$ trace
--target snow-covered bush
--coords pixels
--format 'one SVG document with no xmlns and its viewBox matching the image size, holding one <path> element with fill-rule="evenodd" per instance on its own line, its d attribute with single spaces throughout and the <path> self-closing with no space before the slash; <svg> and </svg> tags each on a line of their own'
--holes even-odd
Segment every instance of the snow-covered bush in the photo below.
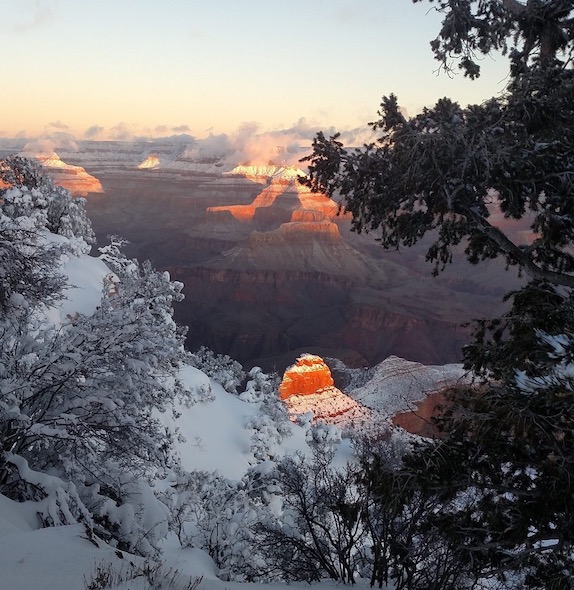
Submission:
<svg viewBox="0 0 574 590">
<path fill-rule="evenodd" d="M 247 374 L 247 382 L 244 391 L 240 393 L 239 397 L 244 401 L 255 403 L 264 401 L 270 398 L 271 396 L 276 397 L 278 393 L 279 379 L 277 374 L 265 374 L 260 367 L 254 366 Z"/>
<path fill-rule="evenodd" d="M 240 481 L 229 480 L 213 472 L 197 471 L 180 475 L 165 494 L 165 501 L 170 507 L 172 515 L 171 527 L 177 534 L 181 545 L 202 549 L 210 555 L 219 569 L 219 576 L 224 579 L 232 579 L 237 581 L 254 580 L 257 576 L 256 571 L 263 565 L 256 558 L 253 542 L 255 526 L 267 519 L 267 510 L 261 499 L 261 494 L 256 490 L 258 478 L 248 474 Z"/>
<path fill-rule="evenodd" d="M 306 438 L 308 443 L 316 452 L 326 456 L 330 456 L 334 453 L 337 446 L 341 441 L 341 430 L 334 425 L 318 422 L 311 424 L 307 432 Z"/>
<path fill-rule="evenodd" d="M 182 284 L 171 282 L 168 274 L 155 271 L 150 264 L 125 259 L 116 240 L 101 253 L 111 270 L 98 307 L 91 315 L 75 314 L 62 323 L 50 323 L 45 311 L 63 297 L 67 285 L 60 273 L 60 258 L 65 251 L 71 257 L 90 238 L 89 223 L 80 205 L 42 178 L 37 168 L 19 159 L 0 163 L 1 178 L 7 186 L 0 194 L 0 492 L 18 500 L 35 499 L 44 524 L 63 524 L 78 518 L 128 549 L 145 553 L 153 550 L 161 533 L 165 535 L 167 519 L 153 520 L 149 508 L 156 503 L 145 482 L 174 464 L 171 447 L 173 433 L 166 430 L 158 419 L 158 412 L 172 411 L 174 398 L 185 391 L 178 378 L 179 366 L 186 356 L 183 347 L 184 334 L 172 319 L 172 303 L 181 299 Z M 62 237 L 53 239 L 53 231 L 58 231 Z"/>
<path fill-rule="evenodd" d="M 104 295 L 98 309 L 90 316 L 78 316 L 71 322 L 58 327 L 47 326 L 38 328 L 34 339 L 25 334 L 20 338 L 4 339 L 2 354 L 4 399 L 9 402 L 9 436 L 4 438 L 4 448 L 15 453 L 31 453 L 35 468 L 44 468 L 58 463 L 68 475 L 84 473 L 87 465 L 98 467 L 110 460 L 128 463 L 132 472 L 145 473 L 151 465 L 165 465 L 168 442 L 152 410 L 166 411 L 180 387 L 177 375 L 178 362 L 183 356 L 182 337 L 171 317 L 171 301 L 178 296 L 181 287 L 147 265 L 138 266 L 134 261 L 130 274 L 121 277 L 114 295 Z"/>
<path fill-rule="evenodd" d="M 170 517 L 169 509 L 156 495 L 149 482 L 128 472 L 117 473 L 117 487 L 118 495 L 100 494 L 101 488 L 98 483 L 81 490 L 83 500 L 93 519 L 92 529 L 110 544 L 122 550 L 143 555 L 157 555 L 160 550 L 160 543 L 168 533 Z"/>
<path fill-rule="evenodd" d="M 9 188 L 1 193 L 3 214 L 13 219 L 21 217 L 36 220 L 36 224 L 46 228 L 49 232 L 63 236 L 69 239 L 68 247 L 72 248 L 76 253 L 89 252 L 91 244 L 96 240 L 85 207 L 85 198 L 73 198 L 67 190 L 54 184 L 53 180 L 44 174 L 38 162 L 17 156 L 12 156 L 0 161 L 0 181 Z"/>
<path fill-rule="evenodd" d="M 284 438 L 291 435 L 290 425 L 287 414 L 279 421 L 264 413 L 259 413 L 249 418 L 245 425 L 246 429 L 251 430 L 251 451 L 256 462 L 271 460 L 276 459 L 277 451 Z"/>
<path fill-rule="evenodd" d="M 238 388 L 244 380 L 246 375 L 240 363 L 232 359 L 227 355 L 219 355 L 203 346 L 189 356 L 191 364 L 202 371 L 217 382 L 221 384 L 228 393 L 236 394 Z"/>
<path fill-rule="evenodd" d="M 286 437 L 291 436 L 291 425 L 286 408 L 278 396 L 279 377 L 275 374 L 269 375 L 264 373 L 259 367 L 254 367 L 248 374 L 249 378 L 244 391 L 238 396 L 244 401 L 252 403 L 260 403 L 260 409 L 259 413 L 250 417 L 245 424 L 246 429 L 251 430 L 251 451 L 256 462 L 267 461 L 276 457 L 278 448 Z"/>
</svg>

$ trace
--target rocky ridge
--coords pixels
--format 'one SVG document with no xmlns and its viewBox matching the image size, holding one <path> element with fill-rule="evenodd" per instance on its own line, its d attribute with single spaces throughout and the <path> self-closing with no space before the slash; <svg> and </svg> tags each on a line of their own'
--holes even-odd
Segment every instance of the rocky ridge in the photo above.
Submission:
<svg viewBox="0 0 574 590">
<path fill-rule="evenodd" d="M 399 413 L 416 411 L 418 403 L 448 388 L 461 384 L 469 384 L 472 380 L 472 376 L 461 364 L 425 365 L 394 356 L 390 356 L 374 367 L 367 382 L 356 388 L 348 391 L 348 395 L 362 405 L 389 417 Z"/>
<path fill-rule="evenodd" d="M 317 355 L 305 354 L 299 356 L 295 364 L 286 369 L 279 389 L 279 396 L 284 402 L 291 419 L 295 420 L 307 414 L 312 414 L 314 422 L 319 422 L 336 425 L 342 428 L 351 428 L 358 430 L 369 428 L 371 430 L 376 422 L 374 413 L 357 402 L 334 386 L 333 379 L 329 368 L 322 358 Z"/>
<path fill-rule="evenodd" d="M 55 183 L 67 189 L 73 196 L 86 196 L 91 193 L 102 193 L 103 189 L 100 180 L 86 171 L 83 167 L 65 163 L 55 151 L 49 156 L 34 154 L 33 157 L 38 160 L 48 175 L 53 179 Z M 29 157 L 33 154 L 24 154 Z"/>
</svg>

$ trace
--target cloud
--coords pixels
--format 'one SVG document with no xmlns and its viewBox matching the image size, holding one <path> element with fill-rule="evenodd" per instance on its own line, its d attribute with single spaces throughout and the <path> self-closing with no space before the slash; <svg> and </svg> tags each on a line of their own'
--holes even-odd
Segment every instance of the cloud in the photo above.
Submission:
<svg viewBox="0 0 574 590">
<path fill-rule="evenodd" d="M 49 138 L 56 143 L 57 147 L 64 150 L 69 151 L 78 151 L 78 147 L 75 136 L 73 134 L 63 131 L 57 131 L 49 134 Z"/>
<path fill-rule="evenodd" d="M 362 147 L 363 145 L 373 143 L 380 136 L 380 132 L 375 131 L 370 127 L 365 126 L 341 132 L 340 137 L 340 141 L 347 147 Z"/>
<path fill-rule="evenodd" d="M 185 155 L 190 158 L 225 158 L 230 164 L 279 165 L 299 165 L 299 159 L 309 153 L 312 138 L 319 129 L 308 124 L 305 119 L 300 119 L 291 128 L 260 132 L 259 124 L 253 121 L 242 123 L 234 133 L 210 134 L 187 149 Z"/>
<path fill-rule="evenodd" d="M 15 32 L 23 33 L 42 27 L 51 21 L 55 17 L 51 7 L 46 1 L 38 0 L 34 2 L 23 2 L 20 0 L 14 3 L 21 11 L 12 27 Z"/>
<path fill-rule="evenodd" d="M 116 125 L 110 129 L 109 136 L 111 140 L 123 141 L 127 141 L 133 139 L 135 134 L 132 128 L 128 124 L 121 122 Z"/>
<path fill-rule="evenodd" d="M 45 134 L 37 138 L 29 140 L 23 148 L 23 153 L 38 155 L 49 156 L 60 150 L 65 151 L 73 151 L 75 152 L 79 150 L 75 137 L 71 134 L 63 131 L 59 131 L 48 134 Z"/>
<path fill-rule="evenodd" d="M 187 133 L 190 131 L 190 127 L 188 125 L 182 124 L 184 125 L 175 126 L 170 129 L 174 133 Z"/>
<path fill-rule="evenodd" d="M 82 139 L 93 140 L 130 141 L 176 143 L 185 149 L 183 156 L 194 160 L 220 159 L 233 166 L 240 164 L 287 166 L 305 167 L 299 160 L 310 153 L 312 141 L 318 131 L 323 131 L 327 136 L 335 134 L 335 129 L 331 128 L 326 129 L 302 117 L 287 128 L 262 131 L 259 124 L 253 121 L 243 123 L 232 133 L 211 133 L 206 137 L 199 139 L 185 132 L 190 128 L 186 125 L 171 126 L 159 125 L 145 133 L 122 121 L 111 128 L 95 125 L 88 127 L 82 134 Z M 55 151 L 78 151 L 78 146 L 73 135 L 65 130 L 67 126 L 57 120 L 48 126 L 56 130 L 32 140 L 27 140 L 25 152 L 49 156 Z M 374 141 L 378 135 L 366 126 L 361 128 L 346 130 L 341 133 L 341 140 L 346 146 L 357 147 Z M 158 136 L 161 131 L 166 134 Z"/>
<path fill-rule="evenodd" d="M 314 136 L 318 132 L 325 128 L 317 124 L 313 125 L 309 123 L 305 117 L 301 117 L 300 119 L 289 128 L 281 131 L 286 134 L 295 134 L 303 137 L 310 138 Z"/>
<path fill-rule="evenodd" d="M 62 121 L 59 120 L 54 122 L 50 122 L 47 127 L 49 128 L 53 128 L 63 130 L 69 130 L 69 126 L 62 122 Z"/>
<path fill-rule="evenodd" d="M 56 150 L 56 143 L 52 140 L 48 138 L 38 138 L 31 141 L 27 142 L 22 151 L 22 153 L 26 155 L 30 155 L 51 156 Z"/>
<path fill-rule="evenodd" d="M 257 126 L 244 124 L 240 129 L 235 144 L 236 156 L 241 164 L 268 164 L 292 166 L 300 166 L 299 161 L 310 149 L 312 138 L 318 129 L 309 125 L 303 117 L 289 128 L 257 133 Z"/>
<path fill-rule="evenodd" d="M 209 136 L 201 140 L 196 144 L 186 150 L 184 155 L 189 158 L 207 159 L 214 158 L 224 158 L 234 153 L 235 149 L 232 141 L 229 135 L 225 134 L 210 134 Z"/>
<path fill-rule="evenodd" d="M 104 127 L 96 125 L 93 125 L 86 129 L 83 134 L 85 138 L 90 139 L 95 139 L 99 136 L 101 136 L 104 131 Z"/>
<path fill-rule="evenodd" d="M 320 130 L 327 136 L 335 134 L 336 130 L 332 127 L 325 128 L 317 124 L 308 122 L 305 118 L 301 118 L 288 128 L 260 132 L 258 124 L 251 122 L 242 124 L 234 134 L 218 136 L 211 136 L 210 142 L 214 142 L 215 137 L 220 146 L 225 146 L 235 163 L 259 165 L 295 166 L 302 167 L 301 158 L 311 153 L 311 145 L 313 139 Z M 368 125 L 357 129 L 346 130 L 341 133 L 341 139 L 346 146 L 358 147 L 376 140 L 377 135 Z"/>
</svg>

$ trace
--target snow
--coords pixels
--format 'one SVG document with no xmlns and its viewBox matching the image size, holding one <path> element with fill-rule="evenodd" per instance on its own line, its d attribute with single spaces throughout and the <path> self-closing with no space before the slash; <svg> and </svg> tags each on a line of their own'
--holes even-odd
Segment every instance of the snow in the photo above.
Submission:
<svg viewBox="0 0 574 590">
<path fill-rule="evenodd" d="M 208 402 L 199 402 L 187 409 L 183 403 L 176 406 L 176 410 L 182 414 L 177 423 L 186 441 L 178 446 L 183 467 L 188 470 L 210 470 L 217 469 L 223 476 L 233 479 L 240 479 L 249 466 L 247 458 L 249 451 L 249 434 L 243 426 L 246 419 L 258 413 L 258 405 L 242 402 L 238 397 L 226 392 L 221 385 L 212 381 L 211 385 L 215 400 Z M 196 388 L 211 381 L 200 370 L 187 366 L 181 370 L 181 378 L 187 387 Z"/>
<path fill-rule="evenodd" d="M 84 590 L 98 567 L 106 568 L 110 563 L 116 572 L 128 572 L 131 568 L 142 564 L 143 559 L 117 551 L 103 543 L 99 546 L 88 539 L 81 524 L 40 529 L 35 528 L 31 523 L 33 516 L 33 503 L 18 504 L 0 495 L 0 589 L 5 590 L 27 589 L 46 590 Z M 210 557 L 202 550 L 187 548 L 181 549 L 172 537 L 166 544 L 164 552 L 165 565 L 163 569 L 166 573 L 177 571 L 182 585 L 168 586 L 174 590 L 183 589 L 189 578 L 203 577 L 198 590 L 245 590 L 250 587 L 260 590 L 294 590 L 309 588 L 308 584 L 300 583 L 282 584 L 278 583 L 253 585 L 218 580 L 217 569 Z M 113 590 L 149 590 L 149 586 L 141 577 L 113 586 Z M 320 584 L 321 590 L 330 590 L 340 586 L 333 582 L 325 581 Z M 369 587 L 364 580 L 358 587 Z"/>
<path fill-rule="evenodd" d="M 175 421 L 165 413 L 161 416 L 166 426 L 177 426 L 185 441 L 175 444 L 183 467 L 187 470 L 199 470 L 216 471 L 221 475 L 230 479 L 239 480 L 250 466 L 254 464 L 254 458 L 251 452 L 251 442 L 252 430 L 245 428 L 248 420 L 260 414 L 260 404 L 249 403 L 242 400 L 236 395 L 228 393 L 221 385 L 210 379 L 202 371 L 190 366 L 184 366 L 180 372 L 180 378 L 188 390 L 196 391 L 207 385 L 211 387 L 214 400 L 206 402 L 200 401 L 188 408 L 184 402 L 179 402 L 176 406 L 176 411 L 182 415 Z M 307 430 L 295 424 L 290 424 L 291 436 L 284 439 L 277 451 L 278 455 L 291 454 L 296 452 L 311 453 L 306 438 Z"/>
<path fill-rule="evenodd" d="M 1 574 L 0 587 L 4 590 L 22 589 L 59 590 L 63 589 L 76 590 L 84 589 L 84 577 L 89 578 L 97 563 L 104 561 L 116 564 L 121 564 L 112 548 L 104 545 L 100 548 L 86 538 L 83 525 L 77 524 L 67 526 L 38 529 L 31 525 L 33 506 L 29 503 L 19 504 L 0 495 L 0 568 Z"/>
<path fill-rule="evenodd" d="M 57 308 L 46 309 L 45 314 L 48 321 L 57 326 L 69 320 L 76 314 L 89 315 L 93 313 L 100 302 L 103 290 L 104 278 L 112 273 L 103 261 L 98 258 L 86 255 L 75 255 L 71 253 L 62 256 L 60 262 L 60 272 L 66 278 L 66 282 L 69 286 L 65 291 L 65 298 Z M 46 233 L 46 239 L 54 243 L 63 244 L 68 241 L 65 237 L 50 233 Z"/>
<path fill-rule="evenodd" d="M 120 552 L 96 538 L 89 538 L 83 524 L 67 524 L 65 519 L 53 519 L 62 525 L 42 529 L 39 513 L 56 506 L 54 497 L 48 496 L 45 501 L 17 503 L 0 494 L 0 589 L 37 588 L 44 590 L 83 590 L 98 568 L 111 568 L 120 577 L 129 578 L 130 568 L 142 566 L 142 558 Z M 160 415 L 168 428 L 178 428 L 182 438 L 175 446 L 184 469 L 214 471 L 228 479 L 239 480 L 256 461 L 252 450 L 254 432 L 262 403 L 249 403 L 230 393 L 196 367 L 181 366 L 179 377 L 190 394 L 190 400 L 182 399 L 176 404 L 177 419 L 168 412 Z M 65 292 L 66 298 L 57 307 L 44 310 L 45 320 L 57 325 L 72 320 L 75 314 L 91 314 L 101 300 L 104 280 L 111 272 L 102 260 L 82 254 L 69 253 L 61 257 L 61 271 L 71 286 Z M 203 576 L 201 589 L 212 590 L 240 588 L 242 584 L 218 580 L 217 569 L 207 554 L 197 549 L 182 548 L 171 533 L 164 542 L 165 568 L 172 567 L 180 571 L 181 578 Z M 308 426 L 286 423 L 291 434 L 271 443 L 275 457 L 299 451 L 310 455 Z M 134 496 L 145 509 L 143 523 L 161 523 L 163 530 L 166 526 L 166 514 L 161 514 L 162 504 L 156 500 L 147 484 L 139 486 L 134 482 Z M 122 509 L 129 510 L 133 504 L 115 505 L 103 506 L 103 514 L 109 508 L 109 517 L 121 526 L 128 526 L 133 519 L 128 513 L 122 521 Z M 142 577 L 113 585 L 114 590 L 149 590 L 149 586 Z M 349 445 L 341 445 L 342 453 L 337 459 L 342 465 L 350 452 Z M 29 477 L 38 475 L 49 489 L 52 476 L 35 472 Z M 45 238 L 57 243 L 65 243 L 66 238 L 51 234 Z M 192 401 L 203 397 L 197 394 L 210 390 L 204 401 Z M 271 584 L 268 588 L 283 588 L 282 584 Z"/>
</svg>

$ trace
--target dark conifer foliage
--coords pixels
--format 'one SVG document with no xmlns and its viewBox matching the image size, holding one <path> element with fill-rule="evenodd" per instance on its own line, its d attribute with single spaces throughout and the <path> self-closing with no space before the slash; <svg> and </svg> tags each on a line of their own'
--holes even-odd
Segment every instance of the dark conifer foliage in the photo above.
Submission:
<svg viewBox="0 0 574 590">
<path fill-rule="evenodd" d="M 488 578 L 507 588 L 571 588 L 573 575 L 574 509 L 574 400 L 574 311 L 574 67 L 574 3 L 570 0 L 429 0 L 444 16 L 442 28 L 430 47 L 444 69 L 451 71 L 455 62 L 470 79 L 480 76 L 480 56 L 497 50 L 509 57 L 509 83 L 503 94 L 484 103 L 462 107 L 446 97 L 410 120 L 404 116 L 394 95 L 384 96 L 374 129 L 381 131 L 377 143 L 347 150 L 336 136 L 317 135 L 310 157 L 309 187 L 340 199 L 342 208 L 352 213 L 355 231 L 373 231 L 386 249 L 410 247 L 426 236 L 432 240 L 426 257 L 438 274 L 461 250 L 472 265 L 498 256 L 529 280 L 522 289 L 508 294 L 509 311 L 498 319 L 477 321 L 475 337 L 465 351 L 465 363 L 478 376 L 476 385 L 452 390 L 439 425 L 443 437 L 417 446 L 400 471 L 420 493 L 436 493 L 441 499 L 441 509 L 429 512 L 426 525 L 441 532 L 442 538 L 469 572 L 469 581 Z M 495 212 L 510 220 L 522 220 L 530 226 L 531 239 L 525 243 L 515 241 L 493 217 Z"/>
</svg>

